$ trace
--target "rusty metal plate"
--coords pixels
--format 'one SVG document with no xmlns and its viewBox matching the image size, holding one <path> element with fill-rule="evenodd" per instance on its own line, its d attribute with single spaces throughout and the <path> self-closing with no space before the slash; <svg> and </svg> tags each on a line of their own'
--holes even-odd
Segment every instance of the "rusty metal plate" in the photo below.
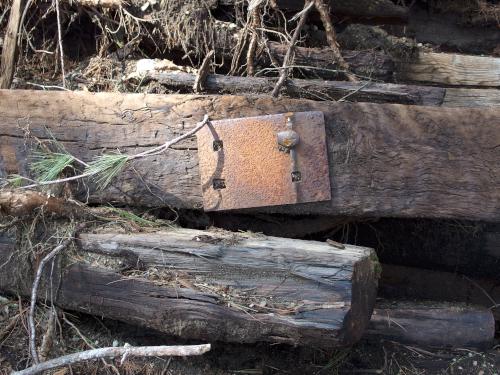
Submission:
<svg viewBox="0 0 500 375">
<path fill-rule="evenodd" d="M 331 200 L 331 194 L 326 144 L 324 117 L 322 112 L 299 112 L 215 121 L 211 121 L 197 133 L 199 161 L 205 211 L 224 210 L 300 203 Z M 278 144 L 278 133 L 287 135 L 290 130 L 297 133 L 299 140 L 297 145 L 289 149 Z"/>
</svg>

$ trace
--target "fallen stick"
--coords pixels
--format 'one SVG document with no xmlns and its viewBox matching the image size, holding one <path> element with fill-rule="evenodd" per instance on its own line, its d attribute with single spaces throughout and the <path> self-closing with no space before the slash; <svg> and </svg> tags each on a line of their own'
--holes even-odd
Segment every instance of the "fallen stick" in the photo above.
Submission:
<svg viewBox="0 0 500 375">
<path fill-rule="evenodd" d="M 335 60 L 338 65 L 340 69 L 345 71 L 344 75 L 345 74 L 349 81 L 356 82 L 357 80 L 354 75 L 349 73 L 349 66 L 343 57 L 340 51 L 339 45 L 337 41 L 335 29 L 334 29 L 330 15 L 331 11 L 328 6 L 323 0 L 314 0 L 315 7 L 319 14 L 325 31 L 327 40 L 331 50 L 335 57 Z"/>
<path fill-rule="evenodd" d="M 63 250 L 73 241 L 74 231 L 69 237 L 65 239 L 58 245 L 48 254 L 43 258 L 38 266 L 37 272 L 32 286 L 31 296 L 30 307 L 28 318 L 29 326 L 29 343 L 30 350 L 34 363 L 36 364 L 40 363 L 36 347 L 36 333 L 35 318 L 34 318 L 37 299 L 38 289 L 45 265 L 51 260 L 55 257 Z"/>
<path fill-rule="evenodd" d="M 205 57 L 198 71 L 195 81 L 193 85 L 193 91 L 196 93 L 200 92 L 204 90 L 205 82 L 207 76 L 209 72 L 211 65 L 211 61 L 216 51 L 212 50 Z"/>
<path fill-rule="evenodd" d="M 67 355 L 37 364 L 24 370 L 11 372 L 11 375 L 34 375 L 42 373 L 44 371 L 55 369 L 63 366 L 67 366 L 86 361 L 107 358 L 113 358 L 122 357 L 122 360 L 129 357 L 152 357 L 175 356 L 181 357 L 202 355 L 211 349 L 211 344 L 203 344 L 201 345 L 175 346 L 156 346 L 134 347 L 110 347 L 95 349 Z"/>
<path fill-rule="evenodd" d="M 0 190 L 0 214 L 18 217 L 32 215 L 34 210 L 40 209 L 47 214 L 56 216 L 65 217 L 85 215 L 83 206 L 73 201 L 69 201 L 65 199 L 51 196 L 46 193 L 31 191 Z"/>
</svg>

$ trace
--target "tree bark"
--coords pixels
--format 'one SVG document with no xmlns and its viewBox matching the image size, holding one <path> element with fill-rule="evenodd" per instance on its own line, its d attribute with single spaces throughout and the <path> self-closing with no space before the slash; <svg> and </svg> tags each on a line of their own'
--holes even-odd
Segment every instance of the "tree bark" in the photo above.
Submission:
<svg viewBox="0 0 500 375">
<path fill-rule="evenodd" d="M 116 234 L 81 234 L 78 243 L 82 255 L 92 252 L 119 260 L 135 269 L 130 278 L 116 271 L 99 268 L 83 262 L 71 263 L 54 274 L 51 284 L 48 270 L 42 286 L 40 295 L 52 285 L 60 285 L 55 303 L 64 308 L 106 317 L 155 329 L 165 333 L 195 339 L 249 343 L 262 341 L 298 345 L 312 345 L 325 348 L 352 345 L 361 337 L 370 318 L 375 303 L 377 279 L 377 261 L 372 249 L 346 245 L 342 250 L 320 242 L 296 240 L 220 231 L 207 232 L 179 228 L 162 232 L 126 235 Z M 18 282 L 19 273 L 16 256 L 12 256 L 13 246 L 0 249 L 0 264 L 7 262 L 0 275 L 0 290 L 29 296 L 29 289 L 19 286 L 27 283 L 29 278 L 24 272 L 22 282 Z"/>
<path fill-rule="evenodd" d="M 323 214 L 365 217 L 406 217 L 461 218 L 496 221 L 500 215 L 499 175 L 491 172 L 499 167 L 500 135 L 498 128 L 498 109 L 459 109 L 361 103 L 355 104 L 242 96 L 202 96 L 125 94 L 111 93 L 7 91 L 0 92 L 0 111 L 3 115 L 3 126 L 1 131 L 0 172 L 4 176 L 11 173 L 28 174 L 30 150 L 26 148 L 22 127 L 29 126 L 31 133 L 40 139 L 52 140 L 50 133 L 79 159 L 89 161 L 101 154 L 119 149 L 124 153 L 132 154 L 162 144 L 178 135 L 186 132 L 206 114 L 212 119 L 233 118 L 265 114 L 315 110 L 322 111 L 325 117 L 332 198 L 330 202 L 313 203 L 254 209 L 247 212 L 272 212 L 306 214 Z M 202 202 L 195 140 L 189 138 L 160 155 L 134 162 L 134 168 L 123 172 L 110 187 L 103 191 L 93 189 L 92 181 L 88 181 L 91 203 L 117 202 L 138 206 L 172 206 L 180 208 L 201 207 Z M 81 184 L 80 198 L 86 200 L 88 190 Z"/>
<path fill-rule="evenodd" d="M 458 304 L 423 302 L 400 302 L 396 303 L 378 303 L 373 315 L 365 336 L 370 339 L 384 339 L 413 345 L 442 347 L 462 348 L 466 347 L 484 349 L 489 348 L 493 342 L 495 333 L 495 323 L 491 311 L 485 308 Z"/>
</svg>

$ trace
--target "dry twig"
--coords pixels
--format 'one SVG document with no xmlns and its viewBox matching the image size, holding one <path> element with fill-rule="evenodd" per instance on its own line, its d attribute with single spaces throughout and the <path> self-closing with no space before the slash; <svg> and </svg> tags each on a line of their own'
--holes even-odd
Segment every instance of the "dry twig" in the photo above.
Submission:
<svg viewBox="0 0 500 375">
<path fill-rule="evenodd" d="M 258 33 L 257 29 L 261 26 L 260 5 L 253 8 L 251 12 L 251 20 L 250 29 L 252 34 L 247 53 L 247 72 L 248 76 L 253 76 L 255 72 L 254 60 L 255 56 L 258 39 Z"/>
<path fill-rule="evenodd" d="M 204 83 L 209 72 L 211 60 L 216 52 L 212 49 L 205 57 L 198 71 L 193 87 L 194 93 L 198 93 L 204 90 Z"/>
<path fill-rule="evenodd" d="M 133 155 L 120 155 L 124 157 L 122 161 L 120 162 L 122 166 L 127 162 L 133 160 L 161 154 L 173 145 L 193 135 L 209 122 L 209 118 L 206 114 L 202 121 L 197 124 L 193 129 L 182 135 L 164 143 L 164 144 L 149 150 Z M 102 172 L 98 169 L 91 169 L 81 174 L 65 178 L 47 181 L 42 181 L 32 184 L 20 187 L 20 189 L 26 189 L 68 182 L 82 179 L 83 178 L 95 176 Z M 104 157 L 111 156 L 115 156 L 113 155 L 104 155 Z"/>
<path fill-rule="evenodd" d="M 59 0 L 55 0 L 56 12 L 57 21 L 58 41 L 60 53 L 61 72 L 62 74 L 62 88 L 66 88 L 65 68 L 64 65 L 64 56 L 62 40 L 61 24 L 60 15 L 60 11 Z"/>
<path fill-rule="evenodd" d="M 110 347 L 90 350 L 71 354 L 60 357 L 35 365 L 24 370 L 14 372 L 10 375 L 34 375 L 39 374 L 45 371 L 86 361 L 104 358 L 113 358 L 122 357 L 122 360 L 131 357 L 148 357 L 171 356 L 187 356 L 202 355 L 211 349 L 211 344 L 204 344 L 202 345 L 172 346 L 156 346 L 134 347 Z"/>
<path fill-rule="evenodd" d="M 36 348 L 36 329 L 34 315 L 35 317 L 35 312 L 37 297 L 38 289 L 41 279 L 44 267 L 51 260 L 70 244 L 73 240 L 75 231 L 73 231 L 69 237 L 65 239 L 58 245 L 48 254 L 42 259 L 38 267 L 36 274 L 35 279 L 32 286 L 30 308 L 28 317 L 29 325 L 29 342 L 30 350 L 34 363 L 37 364 L 40 362 Z"/>
<path fill-rule="evenodd" d="M 328 43 L 331 49 L 335 59 L 340 69 L 346 71 L 345 75 L 348 79 L 350 81 L 356 82 L 357 80 L 354 75 L 348 73 L 349 67 L 348 63 L 344 59 L 340 51 L 336 36 L 335 30 L 331 21 L 330 12 L 328 7 L 323 0 L 314 0 L 315 7 L 319 14 L 324 27 Z"/>
<path fill-rule="evenodd" d="M 291 40 L 290 45 L 285 55 L 283 63 L 283 68 L 280 76 L 273 90 L 272 95 L 273 97 L 277 97 L 281 88 L 285 82 L 288 75 L 288 67 L 291 61 L 292 57 L 295 47 L 295 45 L 300 35 L 300 33 L 305 23 L 308 14 L 310 10 L 313 6 L 315 2 L 306 2 L 304 9 L 300 13 L 300 18 Z"/>
</svg>

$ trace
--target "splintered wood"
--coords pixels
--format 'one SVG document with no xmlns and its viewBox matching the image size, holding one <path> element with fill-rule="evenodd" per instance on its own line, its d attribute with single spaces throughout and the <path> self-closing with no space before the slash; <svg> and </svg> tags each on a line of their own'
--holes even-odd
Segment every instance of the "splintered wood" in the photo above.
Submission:
<svg viewBox="0 0 500 375">
<path fill-rule="evenodd" d="M 177 228 L 166 231 L 129 235 L 114 233 L 95 234 L 89 233 L 79 235 L 80 261 L 73 259 L 65 269 L 53 271 L 60 287 L 55 303 L 62 307 L 156 329 L 162 332 L 188 338 L 249 343 L 260 341 L 317 346 L 325 348 L 352 345 L 361 337 L 369 321 L 375 302 L 378 272 L 378 262 L 372 249 L 347 245 L 341 250 L 326 243 L 270 237 L 248 233 L 234 233 L 222 231 L 201 231 Z M 29 281 L 17 282 L 16 256 L 13 247 L 0 247 L 0 264 L 8 263 L 0 275 L 0 290 L 28 295 L 30 290 L 19 287 Z M 93 253 L 121 260 L 132 267 L 129 273 L 122 274 L 116 270 L 100 268 L 82 261 L 82 255 Z M 47 273 L 39 295 L 51 285 Z"/>
</svg>

